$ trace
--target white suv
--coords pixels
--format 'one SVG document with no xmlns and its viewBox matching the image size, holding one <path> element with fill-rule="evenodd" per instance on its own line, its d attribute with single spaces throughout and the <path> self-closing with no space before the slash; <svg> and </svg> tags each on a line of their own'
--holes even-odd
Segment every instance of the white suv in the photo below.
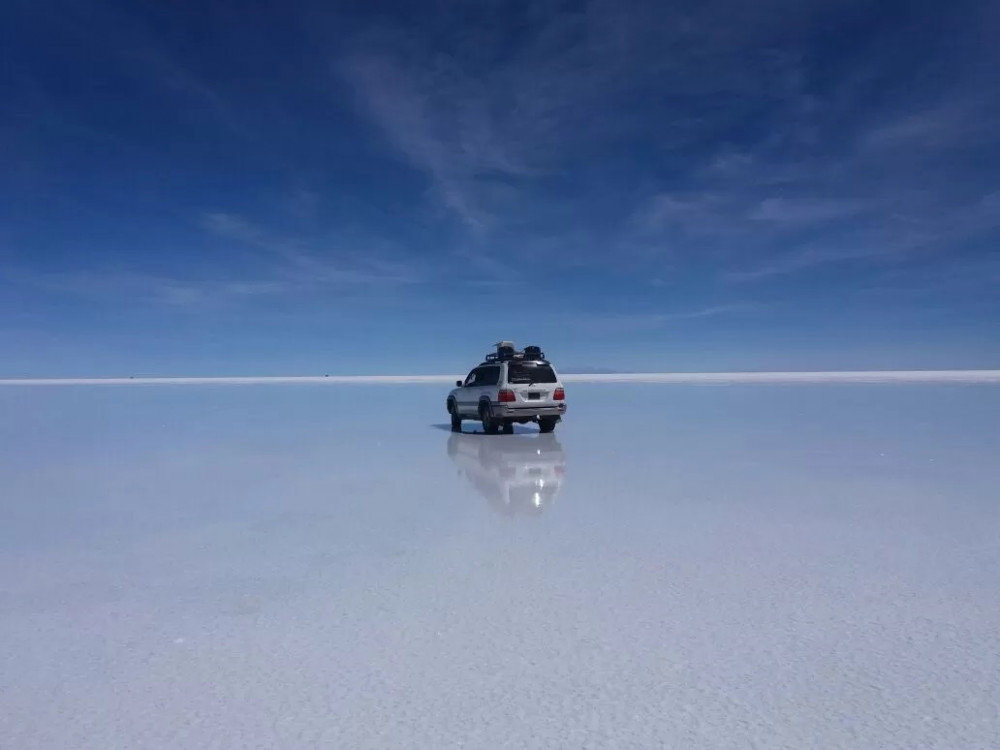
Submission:
<svg viewBox="0 0 1000 750">
<path fill-rule="evenodd" d="M 537 422 L 541 433 L 551 433 L 566 411 L 565 391 L 554 368 L 538 347 L 526 347 L 523 352 L 518 352 L 510 341 L 498 342 L 496 354 L 488 354 L 484 361 L 470 372 L 464 381 L 456 381 L 456 387 L 447 396 L 447 409 L 451 419 L 451 431 L 460 433 L 463 419 L 481 421 L 484 433 L 495 434 L 501 430 L 507 434 L 512 433 L 514 423 Z"/>
</svg>

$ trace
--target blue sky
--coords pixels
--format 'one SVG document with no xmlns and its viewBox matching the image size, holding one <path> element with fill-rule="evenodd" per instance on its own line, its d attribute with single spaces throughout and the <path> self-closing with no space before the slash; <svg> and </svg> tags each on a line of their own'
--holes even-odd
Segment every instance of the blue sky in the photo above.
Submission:
<svg viewBox="0 0 1000 750">
<path fill-rule="evenodd" d="M 589 2 L 267 3 L 13 2 L 0 13 L 0 376 L 447 372 L 464 369 L 499 337 L 540 344 L 563 366 L 650 370 L 1000 367 L 1000 5 L 984 2 Z"/>
</svg>

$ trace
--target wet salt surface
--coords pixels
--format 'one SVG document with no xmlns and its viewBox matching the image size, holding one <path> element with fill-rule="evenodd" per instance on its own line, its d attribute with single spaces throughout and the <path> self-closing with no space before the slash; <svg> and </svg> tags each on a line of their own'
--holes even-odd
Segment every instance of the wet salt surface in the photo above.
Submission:
<svg viewBox="0 0 1000 750">
<path fill-rule="evenodd" d="M 140 389 L 3 390 L 0 400 L 0 748 L 352 747 L 991 748 L 1000 746 L 1000 390 L 991 385 L 679 385 L 577 384 L 570 390 L 571 413 L 553 437 L 452 435 L 445 429 L 441 386 L 157 386 Z"/>
</svg>

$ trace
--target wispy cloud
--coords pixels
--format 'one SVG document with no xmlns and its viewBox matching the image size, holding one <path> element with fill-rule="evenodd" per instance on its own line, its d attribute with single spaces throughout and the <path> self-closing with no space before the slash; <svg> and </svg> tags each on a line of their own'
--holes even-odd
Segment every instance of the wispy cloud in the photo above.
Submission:
<svg viewBox="0 0 1000 750">
<path fill-rule="evenodd" d="M 357 243 L 345 248 L 335 246 L 331 241 L 284 236 L 272 233 L 237 214 L 222 212 L 207 212 L 201 218 L 204 229 L 213 236 L 247 248 L 254 256 L 241 263 L 233 263 L 231 250 L 227 250 L 225 269 L 214 268 L 210 262 L 190 263 L 186 272 L 152 273 L 121 262 L 108 266 L 56 271 L 27 270 L 11 265 L 4 269 L 3 277 L 8 283 L 50 294 L 69 295 L 107 305 L 151 305 L 194 310 L 264 301 L 287 303 L 302 299 L 304 295 L 331 293 L 370 296 L 375 291 L 389 291 L 430 281 L 434 278 L 430 269 L 410 255 L 385 253 L 372 247 L 375 243 Z"/>
<path fill-rule="evenodd" d="M 282 249 L 274 239 L 268 237 L 262 230 L 239 215 L 222 212 L 206 212 L 202 218 L 204 227 L 211 232 L 221 237 L 233 240 L 262 249 L 278 251 Z"/>
<path fill-rule="evenodd" d="M 742 302 L 708 306 L 694 309 L 664 312 L 624 313 L 611 312 L 605 313 L 579 313 L 573 317 L 574 323 L 597 335 L 603 336 L 628 333 L 646 332 L 663 329 L 673 326 L 677 327 L 701 319 L 747 314 L 762 307 L 759 303 Z"/>
<path fill-rule="evenodd" d="M 995 234 L 1000 228 L 1000 193 L 989 193 L 967 205 L 949 206 L 937 215 L 917 216 L 887 216 L 877 223 L 860 229 L 852 226 L 836 235 L 804 242 L 782 253 L 773 253 L 754 264 L 730 269 L 725 272 L 725 280 L 741 282 L 760 281 L 847 263 L 863 263 L 869 266 L 899 265 L 911 261 L 926 261 L 928 256 L 936 256 L 938 273 L 947 274 L 952 263 L 964 266 L 967 262 L 961 250 L 966 243 Z"/>
<path fill-rule="evenodd" d="M 812 224 L 855 216 L 865 210 L 866 204 L 856 201 L 837 199 L 812 199 L 773 197 L 762 200 L 749 214 L 751 220 L 787 224 Z"/>
<path fill-rule="evenodd" d="M 852 261 L 865 260 L 870 261 L 873 257 L 886 255 L 873 250 L 869 244 L 851 244 L 846 242 L 842 245 L 825 246 L 807 246 L 782 255 L 768 258 L 756 265 L 727 271 L 725 279 L 736 282 L 746 282 L 757 281 L 784 276 L 798 272 Z"/>
<path fill-rule="evenodd" d="M 417 284 L 430 279 L 430 272 L 427 266 L 411 255 L 400 253 L 389 255 L 373 247 L 374 242 L 363 243 L 356 240 L 347 247 L 339 246 L 335 240 L 320 238 L 303 238 L 273 234 L 238 215 L 222 212 L 208 212 L 203 219 L 205 228 L 216 235 L 264 252 L 267 260 L 271 262 L 273 276 L 289 288 L 303 288 L 321 286 L 396 286 Z"/>
<path fill-rule="evenodd" d="M 145 68 L 161 86 L 194 102 L 207 109 L 217 121 L 232 134 L 251 142 L 259 139 L 245 116 L 240 114 L 231 100 L 217 87 L 211 85 L 190 67 L 186 67 L 169 54 L 151 35 L 134 29 L 128 37 L 129 43 L 122 47 L 122 54 L 132 62 Z"/>
<path fill-rule="evenodd" d="M 484 207 L 478 203 L 474 182 L 478 175 L 491 172 L 515 174 L 519 170 L 504 152 L 504 148 L 491 133 L 484 100 L 476 99 L 472 82 L 458 80 L 445 87 L 450 75 L 446 72 L 424 73 L 428 77 L 437 76 L 437 80 L 420 79 L 420 73 L 389 59 L 366 55 L 352 58 L 344 63 L 342 70 L 359 92 L 370 115 L 393 145 L 416 167 L 428 175 L 440 201 L 474 230 L 484 230 L 491 219 Z M 460 78 L 461 74 L 453 70 L 453 78 Z"/>
<path fill-rule="evenodd" d="M 216 53 L 185 44 L 177 29 L 156 29 L 143 12 L 69 12 L 58 21 L 89 45 L 111 38 L 107 53 L 183 112 L 183 125 L 241 142 L 209 169 L 230 169 L 246 160 L 301 160 L 314 149 L 268 149 L 253 133 L 275 134 L 302 111 L 301 133 L 348 150 L 360 141 L 353 167 L 363 170 L 372 145 L 424 175 L 425 197 L 376 174 L 385 161 L 371 165 L 372 184 L 358 190 L 332 161 L 282 174 L 283 187 L 268 184 L 276 170 L 255 178 L 275 210 L 208 210 L 198 221 L 211 240 L 205 257 L 179 259 L 167 275 L 121 272 L 121 265 L 50 279 L 50 284 L 82 293 L 103 285 L 174 306 L 205 304 L 208 299 L 280 299 L 306 294 L 387 292 L 447 278 L 490 293 L 516 289 L 525 269 L 541 257 L 596 287 L 608 267 L 647 291 L 653 279 L 675 287 L 689 273 L 708 302 L 697 310 L 729 310 L 724 300 L 748 291 L 733 282 L 794 283 L 792 276 L 836 268 L 862 275 L 936 254 L 943 265 L 967 243 L 982 242 L 998 230 L 994 156 L 1000 143 L 1000 102 L 995 84 L 996 56 L 985 8 L 897 8 L 890 24 L 874 7 L 848 0 L 767 0 L 753 4 L 717 0 L 679 5 L 654 0 L 511 3 L 481 0 L 471 4 L 431 3 L 399 15 L 360 8 L 343 14 L 345 23 L 304 66 L 276 72 L 271 87 L 292 89 L 296 95 L 277 102 L 238 81 Z M 351 223 L 323 215 L 335 196 L 392 206 Z M 357 122 L 344 123 L 340 96 L 311 111 L 314 94 L 302 80 L 330 89 L 331 66 L 338 85 L 346 83 Z M 261 30 L 227 23 L 227 12 L 213 7 L 205 17 L 233 29 L 223 34 L 229 49 Z M 685 318 L 659 313 L 607 325 L 663 326 Z M 68 121 L 55 109 L 44 119 L 21 107 L 22 132 L 30 134 L 35 120 Z M 326 195 L 308 189 L 313 168 L 330 177 Z M 398 227 L 430 228 L 419 242 Z M 373 222 L 396 225 L 389 242 Z M 200 165 L 187 165 L 192 184 L 201 179 Z M 275 140 L 290 143 L 300 131 L 291 128 Z M 358 125 L 373 137 L 358 139 Z M 321 58 L 320 72 L 306 68 Z"/>
<path fill-rule="evenodd" d="M 380 25 L 361 35 L 337 69 L 356 93 L 362 111 L 405 159 L 428 176 L 440 203 L 479 234 L 516 216 L 531 203 L 511 199 L 511 192 L 531 194 L 548 178 L 571 171 L 584 171 L 595 151 L 625 144 L 631 139 L 655 139 L 662 150 L 690 145 L 707 126 L 718 125 L 719 117 L 708 112 L 683 112 L 671 105 L 671 98 L 729 96 L 733 104 L 760 91 L 760 82 L 743 75 L 733 76 L 727 64 L 737 62 L 755 38 L 751 32 L 721 34 L 711 14 L 675 12 L 657 3 L 635 2 L 625 7 L 606 2 L 590 2 L 571 10 L 561 3 L 540 2 L 519 11 L 506 4 L 484 3 L 481 16 L 430 9 L 414 29 Z M 780 79 L 784 62 L 777 54 L 765 61 L 774 80 Z M 509 188 L 496 197 L 498 183 Z"/>
<path fill-rule="evenodd" d="M 162 91 L 176 95 L 189 107 L 202 109 L 231 136 L 235 136 L 251 141 L 257 138 L 248 119 L 234 104 L 225 85 L 213 82 L 199 67 L 170 46 L 162 34 L 139 7 L 128 4 L 92 3 L 86 6 L 68 5 L 57 14 L 45 13 L 36 19 L 61 44 L 83 47 L 99 46 L 103 54 L 113 57 L 129 72 L 143 76 Z"/>
<path fill-rule="evenodd" d="M 900 158 L 896 152 L 903 131 L 871 138 L 871 130 L 864 130 L 839 154 L 825 154 L 808 169 L 793 163 L 787 153 L 772 154 L 766 145 L 738 154 L 717 155 L 684 189 L 647 197 L 636 208 L 626 224 L 631 238 L 655 247 L 712 258 L 723 281 L 763 280 L 846 262 L 905 262 L 924 253 L 937 253 L 943 262 L 963 244 L 995 233 L 1000 225 L 995 186 L 969 196 L 970 186 L 961 185 L 926 153 Z M 948 130 L 938 123 L 934 138 L 960 149 L 965 128 Z M 896 159 L 904 158 L 908 163 L 897 167 Z"/>
<path fill-rule="evenodd" d="M 946 97 L 932 104 L 906 110 L 876 119 L 858 138 L 858 153 L 867 156 L 887 156 L 906 155 L 919 161 L 929 153 L 947 152 L 956 147 L 968 148 L 972 144 L 996 140 L 997 103 L 989 98 L 960 92 Z"/>
<path fill-rule="evenodd" d="M 164 306 L 178 309 L 199 308 L 216 305 L 226 305 L 253 298 L 270 297 L 287 293 L 290 288 L 284 283 L 273 280 L 235 279 L 195 279 L 156 274 L 111 270 L 35 272 L 11 271 L 7 274 L 8 281 L 46 293 L 75 296 L 106 305 L 143 305 Z"/>
<path fill-rule="evenodd" d="M 738 105 L 724 108 L 732 125 L 724 137 L 694 151 L 687 167 L 670 174 L 669 187 L 649 190 L 635 202 L 631 215 L 624 222 L 620 248 L 642 253 L 654 271 L 656 258 L 669 258 L 673 266 L 711 265 L 722 282 L 783 278 L 814 269 L 849 264 L 862 276 L 866 267 L 915 262 L 932 253 L 945 265 L 969 242 L 985 240 L 998 230 L 979 207 L 988 204 L 996 186 L 979 161 L 1000 149 L 1000 102 L 995 84 L 996 55 L 982 44 L 986 28 L 997 29 L 997 13 L 987 20 L 983 7 L 964 17 L 949 16 L 947 33 L 932 34 L 931 43 L 875 44 L 876 37 L 837 59 L 836 74 L 830 77 L 815 65 L 816 50 L 787 45 L 783 68 L 785 85 L 758 100 L 752 132 L 735 125 L 745 113 Z M 898 19 L 898 27 L 909 32 L 930 22 L 930 16 L 915 11 Z M 824 15 L 807 3 L 797 7 L 789 25 Z M 695 25 L 688 28 L 711 47 L 712 34 Z M 692 79 L 705 84 L 706 70 L 691 67 Z M 764 70 L 751 64 L 746 72 Z M 780 23 L 770 28 L 789 30 Z"/>
<path fill-rule="evenodd" d="M 732 216 L 737 209 L 733 204 L 732 197 L 722 192 L 701 191 L 701 192 L 682 192 L 678 194 L 663 193 L 654 195 L 644 200 L 635 210 L 628 222 L 632 229 L 640 234 L 655 235 L 667 231 L 678 231 L 697 234 L 714 233 L 724 229 L 724 225 L 720 225 L 719 218 L 725 216 Z"/>
</svg>

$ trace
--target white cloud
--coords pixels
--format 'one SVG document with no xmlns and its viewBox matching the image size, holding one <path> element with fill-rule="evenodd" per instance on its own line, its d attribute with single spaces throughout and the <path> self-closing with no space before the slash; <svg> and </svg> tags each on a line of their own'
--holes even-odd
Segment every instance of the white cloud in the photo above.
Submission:
<svg viewBox="0 0 1000 750">
<path fill-rule="evenodd" d="M 309 240 L 273 234 L 238 215 L 220 212 L 211 212 L 204 215 L 204 227 L 218 236 L 236 241 L 265 252 L 272 267 L 271 273 L 278 282 L 290 288 L 304 288 L 317 285 L 354 286 L 390 286 L 416 284 L 428 279 L 429 271 L 417 258 L 402 253 L 388 254 L 379 249 L 377 241 L 339 241 L 317 238 Z"/>
<path fill-rule="evenodd" d="M 710 12 L 685 13 L 656 4 L 592 2 L 575 12 L 553 2 L 532 4 L 513 41 L 486 9 L 478 21 L 428 11 L 418 30 L 379 26 L 360 36 L 336 69 L 357 94 L 361 109 L 399 154 L 429 177 L 439 202 L 477 233 L 487 230 L 532 207 L 526 202 L 497 206 L 489 194 L 490 179 L 498 177 L 517 185 L 537 186 L 536 178 L 583 169 L 596 152 L 610 146 L 627 148 L 633 138 L 655 138 L 659 149 L 685 148 L 701 137 L 705 126 L 727 115 L 679 110 L 670 104 L 670 97 L 729 96 L 732 107 L 760 93 L 761 82 L 788 78 L 796 63 L 776 53 L 759 56 L 769 75 L 757 79 L 740 65 L 750 46 L 768 33 L 757 23 L 722 32 Z"/>
<path fill-rule="evenodd" d="M 722 316 L 743 314 L 760 307 L 757 303 L 735 303 L 714 305 L 688 310 L 661 312 L 623 313 L 598 313 L 592 312 L 578 313 L 573 316 L 573 324 L 598 335 L 622 334 L 663 329 L 670 326 L 679 326 L 689 321 Z"/>
<path fill-rule="evenodd" d="M 121 266 L 77 269 L 54 272 L 26 271 L 9 265 L 3 273 L 8 283 L 52 294 L 69 295 L 112 306 L 160 305 L 168 308 L 197 310 L 267 299 L 282 301 L 296 300 L 307 294 L 332 292 L 368 295 L 373 290 L 391 290 L 431 281 L 436 272 L 410 255 L 386 252 L 374 242 L 354 242 L 345 250 L 325 242 L 276 235 L 234 213 L 209 212 L 202 215 L 202 225 L 210 234 L 249 247 L 254 254 L 254 258 L 234 263 L 229 256 L 222 269 L 213 269 L 210 257 L 185 272 L 159 273 Z"/>
<path fill-rule="evenodd" d="M 792 224 L 812 224 L 854 216 L 866 209 L 865 204 L 856 201 L 832 199 L 805 199 L 776 197 L 763 199 L 750 213 L 748 218 L 758 221 Z"/>
<path fill-rule="evenodd" d="M 16 283 L 49 293 L 66 294 L 109 305 L 158 304 L 178 308 L 192 308 L 215 304 L 227 304 L 235 300 L 256 297 L 279 295 L 290 290 L 283 282 L 266 279 L 234 279 L 226 278 L 204 279 L 185 278 L 167 275 L 109 269 L 50 272 L 11 272 L 9 278 Z"/>
</svg>

